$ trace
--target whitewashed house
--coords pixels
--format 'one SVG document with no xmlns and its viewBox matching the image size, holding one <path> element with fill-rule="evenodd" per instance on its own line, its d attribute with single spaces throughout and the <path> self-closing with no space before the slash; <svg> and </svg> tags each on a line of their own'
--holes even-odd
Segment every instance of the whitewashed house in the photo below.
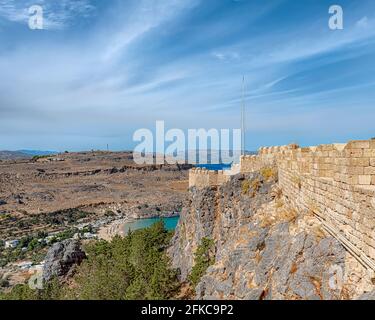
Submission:
<svg viewBox="0 0 375 320">
<path fill-rule="evenodd" d="M 19 240 L 7 240 L 9 241 L 5 241 L 5 248 L 16 248 L 20 242 Z"/>
</svg>

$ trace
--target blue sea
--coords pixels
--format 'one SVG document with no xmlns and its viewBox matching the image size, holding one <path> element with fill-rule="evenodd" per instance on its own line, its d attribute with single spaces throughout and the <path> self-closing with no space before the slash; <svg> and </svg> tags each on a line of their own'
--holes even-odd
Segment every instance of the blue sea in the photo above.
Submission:
<svg viewBox="0 0 375 320">
<path fill-rule="evenodd" d="M 125 234 L 127 234 L 130 230 L 134 231 L 135 230 L 146 228 L 152 226 L 152 225 L 160 220 L 164 221 L 165 226 L 167 230 L 174 230 L 178 224 L 179 216 L 174 216 L 176 217 L 170 217 L 166 218 L 164 217 L 158 218 L 160 217 L 145 219 L 141 219 L 126 223 L 124 225 Z"/>
<path fill-rule="evenodd" d="M 206 168 L 208 170 L 216 170 L 214 171 L 221 170 L 226 170 L 231 168 L 231 164 L 198 164 L 200 165 L 195 165 L 195 167 L 200 168 Z"/>
</svg>

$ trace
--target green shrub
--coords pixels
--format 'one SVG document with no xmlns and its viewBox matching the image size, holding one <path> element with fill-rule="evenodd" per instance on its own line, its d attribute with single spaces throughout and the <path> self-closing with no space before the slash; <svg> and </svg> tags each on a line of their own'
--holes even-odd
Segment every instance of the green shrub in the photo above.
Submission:
<svg viewBox="0 0 375 320">
<path fill-rule="evenodd" d="M 261 186 L 261 181 L 257 178 L 252 179 L 254 180 L 247 180 L 243 181 L 241 186 L 242 190 L 242 194 L 244 194 L 245 195 L 250 193 L 250 194 L 253 198 Z"/>
<path fill-rule="evenodd" d="M 172 234 L 165 229 L 164 224 L 161 220 L 150 227 L 129 233 L 125 238 L 116 237 L 110 242 L 100 241 L 90 244 L 86 249 L 88 259 L 82 263 L 74 280 L 77 286 L 69 298 L 95 300 L 162 299 L 168 299 L 174 296 L 179 287 L 176 270 L 169 269 L 169 260 L 165 252 L 171 238 Z"/>
<path fill-rule="evenodd" d="M 175 296 L 179 288 L 176 270 L 170 269 L 170 263 L 165 251 L 173 234 L 165 229 L 164 223 L 161 221 L 148 228 L 131 232 L 123 238 L 117 236 L 111 242 L 101 241 L 95 241 L 88 244 L 85 248 L 88 258 L 79 266 L 70 282 L 73 286 L 60 285 L 56 278 L 45 285 L 43 290 L 32 290 L 26 285 L 15 286 L 11 292 L 7 294 L 0 295 L 0 299 L 21 300 L 47 300 L 70 299 L 99 300 L 156 299 L 165 300 Z"/>
<path fill-rule="evenodd" d="M 275 168 L 269 167 L 264 167 L 266 168 L 262 168 L 260 172 L 261 174 L 267 181 L 271 179 L 276 179 L 277 177 L 277 170 Z"/>
<path fill-rule="evenodd" d="M 3 268 L 4 267 L 8 264 L 8 260 L 7 259 L 1 258 L 0 261 L 0 268 Z"/>
<path fill-rule="evenodd" d="M 36 155 L 31 158 L 33 159 L 31 160 L 36 161 L 40 159 L 49 158 L 55 155 L 50 154 L 52 155 Z"/>
<path fill-rule="evenodd" d="M 37 300 L 37 293 L 36 291 L 31 289 L 28 285 L 24 284 L 20 284 L 15 286 L 14 286 L 11 291 L 11 292 L 5 294 L 5 293 L 1 294 L 0 292 L 0 300 Z"/>
<path fill-rule="evenodd" d="M 250 187 L 250 182 L 248 180 L 244 180 L 246 181 L 243 181 L 241 187 L 243 195 L 244 194 L 248 194 Z"/>
<path fill-rule="evenodd" d="M 206 272 L 209 266 L 213 265 L 215 261 L 215 252 L 214 254 L 215 245 L 213 239 L 203 238 L 195 253 L 195 263 L 189 276 L 189 280 L 191 284 L 195 287 L 199 282 L 201 278 Z"/>
<path fill-rule="evenodd" d="M 107 217 L 113 217 L 117 215 L 112 211 L 110 210 L 107 210 L 104 215 Z"/>
<path fill-rule="evenodd" d="M 50 282 L 45 284 L 43 290 L 35 290 L 30 288 L 28 284 L 19 284 L 13 287 L 11 291 L 7 293 L 0 294 L 0 300 L 58 300 L 62 298 L 65 294 L 65 290 L 59 282 L 58 279 L 54 278 Z"/>
</svg>

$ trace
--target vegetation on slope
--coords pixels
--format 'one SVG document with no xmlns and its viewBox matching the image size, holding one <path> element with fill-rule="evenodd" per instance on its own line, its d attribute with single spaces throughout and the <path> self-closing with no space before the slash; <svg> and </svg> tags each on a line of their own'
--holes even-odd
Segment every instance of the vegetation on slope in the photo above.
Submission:
<svg viewBox="0 0 375 320">
<path fill-rule="evenodd" d="M 209 267 L 214 264 L 215 260 L 214 250 L 215 246 L 213 240 L 208 238 L 203 238 L 195 253 L 195 263 L 189 276 L 189 280 L 191 284 L 195 287 L 199 283 L 201 278 L 206 272 Z"/>
<path fill-rule="evenodd" d="M 149 228 L 138 230 L 129 234 L 125 238 L 115 237 L 112 242 L 100 241 L 91 242 L 85 249 L 88 258 L 79 266 L 75 275 L 68 284 L 60 285 L 56 280 L 46 285 L 44 290 L 32 290 L 26 285 L 16 286 L 11 293 L 0 295 L 0 299 L 25 300 L 41 299 L 45 300 L 54 299 L 83 299 L 92 300 L 96 299 L 105 300 L 146 299 L 168 299 L 173 297 L 179 289 L 176 271 L 169 268 L 169 260 L 165 252 L 167 246 L 173 234 L 165 229 L 164 224 L 161 220 Z"/>
</svg>

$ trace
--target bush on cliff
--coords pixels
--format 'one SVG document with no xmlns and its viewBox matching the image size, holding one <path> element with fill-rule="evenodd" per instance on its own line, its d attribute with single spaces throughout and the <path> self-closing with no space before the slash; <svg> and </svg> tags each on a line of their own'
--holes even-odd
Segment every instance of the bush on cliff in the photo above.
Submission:
<svg viewBox="0 0 375 320">
<path fill-rule="evenodd" d="M 17 286 L 7 295 L 0 295 L 0 299 L 25 300 L 42 299 L 40 300 L 76 299 L 95 300 L 160 299 L 168 299 L 174 297 L 179 288 L 176 270 L 169 269 L 169 260 L 166 254 L 165 250 L 173 234 L 165 229 L 163 221 L 161 221 L 148 228 L 129 233 L 125 238 L 115 237 L 112 242 L 98 241 L 90 243 L 85 249 L 88 258 L 79 266 L 75 275 L 68 283 L 62 286 L 57 283 L 49 284 L 42 290 L 32 291 L 27 285 Z"/>
<path fill-rule="evenodd" d="M 74 280 L 75 280 L 77 287 L 74 293 L 75 298 L 86 299 L 167 299 L 172 297 L 178 288 L 177 271 L 169 269 L 169 260 L 165 253 L 165 249 L 171 238 L 171 233 L 166 230 L 162 221 L 161 221 L 148 228 L 129 233 L 125 238 L 115 237 L 111 243 L 101 241 L 94 243 L 87 248 L 87 253 L 88 259 L 82 263 Z"/>
<path fill-rule="evenodd" d="M 34 290 L 30 288 L 27 284 L 20 284 L 13 287 L 9 293 L 0 293 L 0 300 L 58 300 L 62 298 L 65 294 L 65 288 L 60 284 L 56 278 L 55 278 L 45 285 L 43 290 Z"/>
<path fill-rule="evenodd" d="M 265 167 L 260 170 L 261 175 L 266 179 L 266 181 L 273 179 L 273 180 L 277 179 L 277 176 L 278 174 L 276 169 L 272 167 Z"/>
<path fill-rule="evenodd" d="M 213 240 L 208 238 L 203 238 L 195 253 L 195 263 L 189 276 L 189 280 L 191 284 L 195 287 L 200 281 L 201 277 L 205 274 L 208 267 L 214 264 L 215 260 L 215 255 L 214 253 L 215 245 Z"/>
</svg>

